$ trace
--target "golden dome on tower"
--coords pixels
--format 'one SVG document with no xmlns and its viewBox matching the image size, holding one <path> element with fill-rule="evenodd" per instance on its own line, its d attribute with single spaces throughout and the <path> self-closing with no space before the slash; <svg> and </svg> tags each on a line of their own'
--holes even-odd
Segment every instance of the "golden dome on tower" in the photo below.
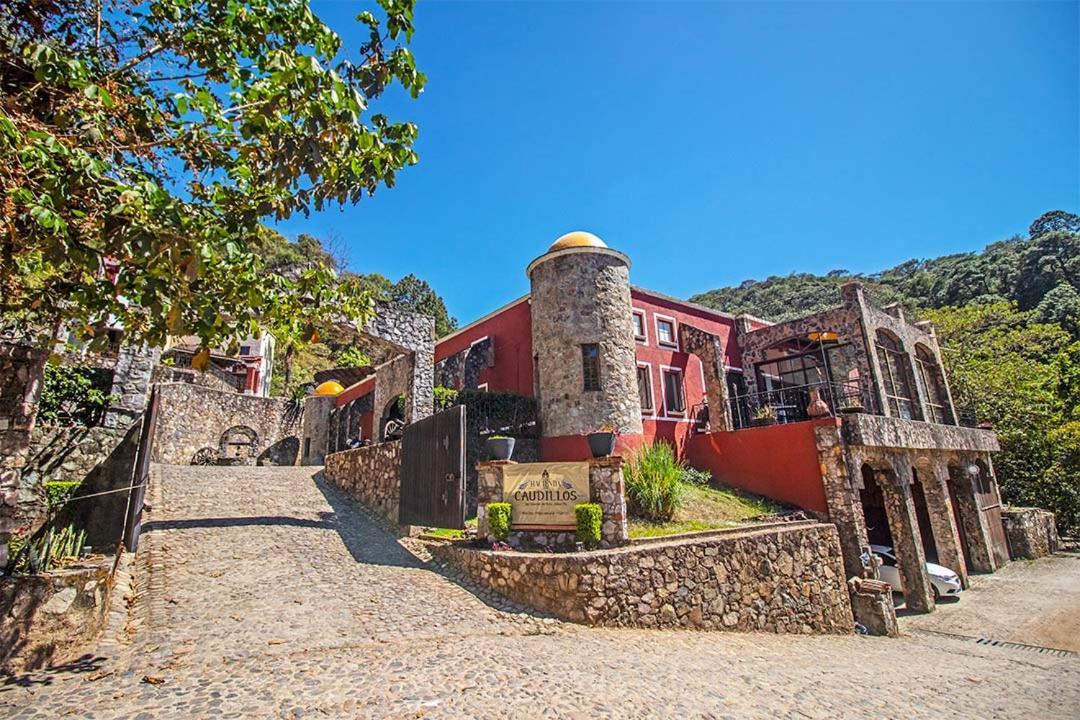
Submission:
<svg viewBox="0 0 1080 720">
<path fill-rule="evenodd" d="M 334 380 L 327 380 L 319 385 L 314 391 L 315 396 L 335 396 L 343 392 L 345 388 L 338 382 Z"/>
<path fill-rule="evenodd" d="M 586 247 L 601 248 L 609 247 L 598 237 L 591 233 L 583 231 L 573 231 L 560 237 L 552 244 L 548 250 L 549 253 L 572 248 L 582 248 Z"/>
</svg>

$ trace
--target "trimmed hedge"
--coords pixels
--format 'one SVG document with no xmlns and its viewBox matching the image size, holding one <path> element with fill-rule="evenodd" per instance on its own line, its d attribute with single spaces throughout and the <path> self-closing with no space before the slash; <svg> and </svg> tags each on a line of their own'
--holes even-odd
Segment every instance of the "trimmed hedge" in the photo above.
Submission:
<svg viewBox="0 0 1080 720">
<path fill-rule="evenodd" d="M 54 481 L 46 481 L 43 485 L 47 509 L 51 513 L 57 511 L 65 505 L 82 483 L 82 481 Z"/>
<path fill-rule="evenodd" d="M 595 547 L 600 543 L 602 527 L 602 509 L 599 504 L 591 503 L 575 505 L 576 529 L 576 536 L 578 541 L 583 543 L 587 547 Z"/>
<path fill-rule="evenodd" d="M 510 503 L 502 502 L 486 504 L 489 533 L 499 541 L 503 541 L 508 537 L 510 530 L 511 513 L 512 507 Z"/>
</svg>

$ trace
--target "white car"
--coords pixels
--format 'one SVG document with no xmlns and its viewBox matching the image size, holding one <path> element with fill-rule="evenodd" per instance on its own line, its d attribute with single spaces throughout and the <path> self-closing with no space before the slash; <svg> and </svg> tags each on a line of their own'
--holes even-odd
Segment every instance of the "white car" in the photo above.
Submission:
<svg viewBox="0 0 1080 720">
<path fill-rule="evenodd" d="M 957 597 L 963 589 L 958 575 L 950 569 L 927 561 L 926 566 L 927 573 L 930 579 L 935 600 L 945 597 Z M 901 577 L 898 565 L 898 561 L 891 547 L 878 545 L 871 545 L 871 550 L 881 559 L 882 563 L 879 572 L 880 579 L 890 585 L 895 592 L 902 592 Z"/>
</svg>

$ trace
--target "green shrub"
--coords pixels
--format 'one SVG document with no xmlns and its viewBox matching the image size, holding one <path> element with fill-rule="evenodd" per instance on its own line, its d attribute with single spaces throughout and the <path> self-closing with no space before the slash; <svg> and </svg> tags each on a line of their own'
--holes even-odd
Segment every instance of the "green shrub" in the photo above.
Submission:
<svg viewBox="0 0 1080 720">
<path fill-rule="evenodd" d="M 49 363 L 45 366 L 37 420 L 43 424 L 67 426 L 93 426 L 98 424 L 111 399 L 107 391 L 111 381 L 103 370 L 86 367 L 78 367 Z"/>
<path fill-rule="evenodd" d="M 35 574 L 41 572 L 46 572 L 61 567 L 67 562 L 79 557 L 85 538 L 85 532 L 81 530 L 77 532 L 72 524 L 59 529 L 49 528 L 47 532 L 31 541 L 23 543 L 13 561 L 15 572 Z"/>
<path fill-rule="evenodd" d="M 685 468 L 677 458 L 671 445 L 665 442 L 642 446 L 628 464 L 625 476 L 627 493 L 631 512 L 654 522 L 670 522 L 683 500 L 686 489 L 682 479 Z"/>
<path fill-rule="evenodd" d="M 458 398 L 458 391 L 441 386 L 434 387 L 434 407 L 436 411 L 448 409 L 456 405 Z"/>
<path fill-rule="evenodd" d="M 687 467 L 682 472 L 681 480 L 685 483 L 701 486 L 707 486 L 711 484 L 712 480 L 712 476 L 711 472 L 694 468 Z"/>
<path fill-rule="evenodd" d="M 601 540 L 602 512 L 600 505 L 593 503 L 575 505 L 576 529 L 576 536 L 578 541 L 591 548 L 597 546 Z"/>
<path fill-rule="evenodd" d="M 64 506 L 81 484 L 81 481 L 48 481 L 43 484 L 47 511 L 51 514 L 54 513 Z"/>
<path fill-rule="evenodd" d="M 502 541 L 506 539 L 510 531 L 511 511 L 512 509 L 510 503 L 500 502 L 496 503 L 488 503 L 486 507 L 489 531 L 492 536 L 498 541 Z"/>
</svg>

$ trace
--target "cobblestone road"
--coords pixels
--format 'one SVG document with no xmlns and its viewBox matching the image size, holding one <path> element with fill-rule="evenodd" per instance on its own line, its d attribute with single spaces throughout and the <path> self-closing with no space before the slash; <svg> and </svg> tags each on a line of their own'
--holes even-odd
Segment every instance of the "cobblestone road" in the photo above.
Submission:
<svg viewBox="0 0 1080 720">
<path fill-rule="evenodd" d="M 139 599 L 132 609 L 127 644 L 104 643 L 108 655 L 39 675 L 7 679 L 0 687 L 0 717 L 173 718 L 551 718 L 1003 717 L 1080 717 L 1080 658 L 981 645 L 961 639 L 915 632 L 900 640 L 854 637 L 811 637 L 592 629 L 522 615 L 491 605 L 428 568 L 307 469 L 156 467 L 153 507 L 135 566 Z"/>
</svg>

